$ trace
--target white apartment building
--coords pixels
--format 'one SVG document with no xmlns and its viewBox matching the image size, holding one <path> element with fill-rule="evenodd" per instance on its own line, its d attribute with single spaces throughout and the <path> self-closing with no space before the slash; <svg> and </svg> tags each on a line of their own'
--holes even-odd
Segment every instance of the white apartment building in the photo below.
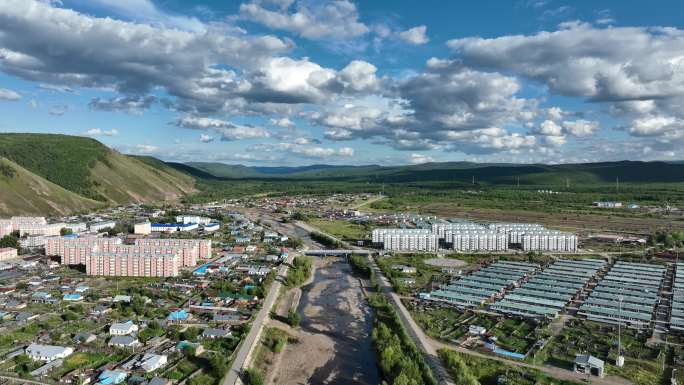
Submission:
<svg viewBox="0 0 684 385">
<path fill-rule="evenodd" d="M 456 222 L 454 223 L 436 223 L 432 225 L 432 229 L 433 233 L 437 234 L 439 239 L 446 239 L 446 231 L 474 231 L 485 230 L 485 226 L 471 222 Z"/>
<path fill-rule="evenodd" d="M 194 215 L 178 215 L 180 216 L 176 216 L 176 222 L 186 224 L 192 224 L 207 225 L 207 224 L 211 223 L 212 219 L 207 217 L 200 216 Z"/>
<path fill-rule="evenodd" d="M 438 236 L 428 229 L 375 229 L 372 233 L 372 237 L 373 243 L 382 243 L 384 250 L 403 251 L 427 251 L 436 252 L 438 248 Z"/>
<path fill-rule="evenodd" d="M 89 224 L 89 230 L 92 232 L 98 232 L 115 227 L 117 222 L 113 221 L 101 221 L 99 222 L 94 222 Z"/>
<path fill-rule="evenodd" d="M 544 230 L 546 231 L 530 232 L 522 236 L 522 246 L 524 251 L 562 251 L 573 252 L 577 251 L 578 242 L 577 235 L 563 232 Z"/>
<path fill-rule="evenodd" d="M 508 249 L 508 238 L 506 234 L 492 231 L 481 230 L 479 231 L 447 231 L 445 234 L 445 241 L 452 244 L 452 249 L 460 251 L 504 251 Z"/>
</svg>

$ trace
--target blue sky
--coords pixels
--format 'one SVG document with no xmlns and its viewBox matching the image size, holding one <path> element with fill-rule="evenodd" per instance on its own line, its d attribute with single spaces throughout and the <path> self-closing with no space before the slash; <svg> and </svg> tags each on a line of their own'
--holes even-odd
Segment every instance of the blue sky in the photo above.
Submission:
<svg viewBox="0 0 684 385">
<path fill-rule="evenodd" d="M 565 163 L 630 159 L 653 160 L 683 160 L 684 124 L 684 4 L 680 1 L 583 1 L 538 0 L 465 2 L 264 0 L 225 1 L 137 0 L 8 0 L 0 3 L 0 132 L 40 132 L 90 136 L 124 153 L 151 155 L 174 161 L 213 161 L 254 165 L 355 164 L 403 164 L 436 161 L 523 162 Z"/>
</svg>

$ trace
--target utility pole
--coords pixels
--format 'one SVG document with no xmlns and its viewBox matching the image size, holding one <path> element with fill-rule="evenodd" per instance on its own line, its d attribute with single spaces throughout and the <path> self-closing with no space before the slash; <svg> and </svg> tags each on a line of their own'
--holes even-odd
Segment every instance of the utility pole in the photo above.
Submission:
<svg viewBox="0 0 684 385">
<path fill-rule="evenodd" d="M 619 177 L 616 177 L 616 192 L 619 192 Z"/>
<path fill-rule="evenodd" d="M 475 182 L 475 177 L 473 174 L 472 179 L 472 183 L 474 186 Z"/>
<path fill-rule="evenodd" d="M 618 298 L 619 302 L 618 321 L 618 348 L 616 364 L 617 367 L 623 367 L 624 363 L 624 358 L 622 354 L 621 343 L 621 325 L 622 321 L 621 314 L 621 309 L 623 298 L 622 294 Z"/>
</svg>

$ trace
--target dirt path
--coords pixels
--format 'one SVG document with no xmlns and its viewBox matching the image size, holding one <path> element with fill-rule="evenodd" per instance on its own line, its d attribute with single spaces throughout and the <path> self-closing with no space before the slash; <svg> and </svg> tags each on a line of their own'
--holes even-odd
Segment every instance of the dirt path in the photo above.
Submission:
<svg viewBox="0 0 684 385">
<path fill-rule="evenodd" d="M 510 365 L 540 370 L 548 375 L 558 379 L 578 382 L 587 379 L 586 375 L 579 374 L 569 370 L 546 365 L 543 366 L 530 364 L 524 362 L 509 360 L 501 357 L 493 356 L 439 341 L 428 337 L 432 346 L 437 350 L 444 348 L 483 358 L 498 361 Z M 593 376 L 589 379 L 591 384 L 602 385 L 633 385 L 630 381 L 621 377 L 613 376 L 607 376 L 603 378 Z"/>
</svg>

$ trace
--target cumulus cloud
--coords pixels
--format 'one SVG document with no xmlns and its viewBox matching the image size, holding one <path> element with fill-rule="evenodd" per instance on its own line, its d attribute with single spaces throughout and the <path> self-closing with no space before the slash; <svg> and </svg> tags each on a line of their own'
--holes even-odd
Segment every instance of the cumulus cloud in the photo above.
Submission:
<svg viewBox="0 0 684 385">
<path fill-rule="evenodd" d="M 173 15 L 161 10 L 150 0 L 77 0 L 92 6 L 99 6 L 121 16 L 150 24 L 197 32 L 205 32 L 205 28 L 204 24 L 194 17 L 190 17 L 179 15 Z"/>
<path fill-rule="evenodd" d="M 122 111 L 132 113 L 138 113 L 143 110 L 149 109 L 156 100 L 156 97 L 150 95 L 146 96 L 127 96 L 113 97 L 108 99 L 104 99 L 97 97 L 92 98 L 89 104 L 89 107 L 96 110 L 107 111 Z"/>
<path fill-rule="evenodd" d="M 416 45 L 420 45 L 428 43 L 429 39 L 426 33 L 428 28 L 424 25 L 414 27 L 399 33 L 399 37 L 404 41 L 410 44 Z"/>
<path fill-rule="evenodd" d="M 8 0 L 0 3 L 0 70 L 18 77 L 47 84 L 112 89 L 127 95 L 144 95 L 153 88 L 160 87 L 180 100 L 179 104 L 191 110 L 221 109 L 226 101 L 240 85 L 233 71 L 218 66 L 255 66 L 274 55 L 289 50 L 292 44 L 272 36 L 235 36 L 208 27 L 206 32 L 199 33 L 104 18 L 98 18 L 33 0 Z"/>
<path fill-rule="evenodd" d="M 264 1 L 257 1 L 241 4 L 240 9 L 241 18 L 262 24 L 271 29 L 287 31 L 308 39 L 323 39 L 327 38 L 342 39 L 354 38 L 367 33 L 370 29 L 358 19 L 358 12 L 355 4 L 348 0 L 304 1 L 300 0 L 293 4 L 293 1 L 282 2 Z"/>
<path fill-rule="evenodd" d="M 547 86 L 552 94 L 583 98 L 590 102 L 608 104 L 608 111 L 616 118 L 625 122 L 619 126 L 634 136 L 655 138 L 661 143 L 672 143 L 682 139 L 681 131 L 684 112 L 684 30 L 668 27 L 596 27 L 586 23 L 570 22 L 561 24 L 557 31 L 525 35 L 506 36 L 488 39 L 476 37 L 451 40 L 447 43 L 454 51 L 463 65 L 490 71 L 504 71 L 540 82 Z M 577 136 L 590 135 L 598 128 L 597 124 L 584 121 L 563 122 L 565 132 Z"/>
<path fill-rule="evenodd" d="M 214 141 L 214 137 L 205 134 L 201 134 L 199 140 L 203 143 L 208 143 Z"/>
<path fill-rule="evenodd" d="M 187 116 L 179 119 L 174 123 L 179 127 L 202 130 L 210 130 L 220 135 L 222 141 L 232 141 L 259 138 L 266 138 L 271 136 L 268 131 L 260 127 L 245 125 L 241 125 L 219 119 L 201 117 Z"/>
<path fill-rule="evenodd" d="M 88 130 L 82 135 L 86 136 L 90 136 L 94 137 L 99 136 L 106 136 L 108 137 L 117 136 L 119 133 L 117 129 L 105 130 L 103 130 L 99 128 L 93 128 Z"/>
<path fill-rule="evenodd" d="M 270 119 L 270 124 L 281 127 L 286 128 L 291 128 L 295 127 L 295 124 L 289 118 L 285 117 L 277 119 L 273 119 L 275 118 Z"/>
<path fill-rule="evenodd" d="M 18 93 L 12 90 L 3 88 L 0 88 L 0 100 L 15 101 L 20 100 L 22 96 Z"/>
<path fill-rule="evenodd" d="M 352 157 L 355 152 L 353 148 L 349 147 L 344 147 L 338 148 L 314 146 L 294 143 L 268 143 L 258 144 L 251 147 L 251 151 L 270 152 L 280 152 L 304 158 L 322 159 L 341 158 L 345 158 Z"/>
</svg>

